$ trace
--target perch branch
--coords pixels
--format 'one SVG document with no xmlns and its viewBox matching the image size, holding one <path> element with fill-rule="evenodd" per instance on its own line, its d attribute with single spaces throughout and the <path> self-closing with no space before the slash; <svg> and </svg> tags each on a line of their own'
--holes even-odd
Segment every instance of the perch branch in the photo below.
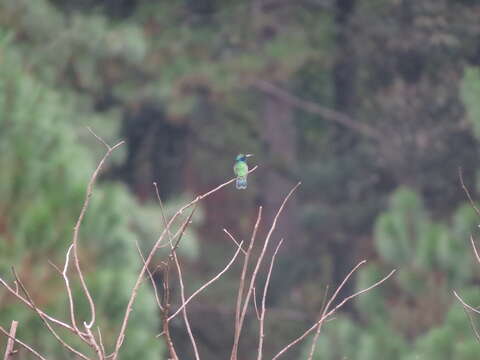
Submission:
<svg viewBox="0 0 480 360">
<path fill-rule="evenodd" d="M 122 346 L 125 331 L 129 320 L 129 316 L 139 288 L 147 268 L 152 260 L 154 255 L 160 246 L 162 241 L 172 224 L 179 215 L 183 213 L 184 210 L 196 204 L 201 200 L 207 197 L 234 182 L 237 178 L 232 178 L 232 179 L 203 194 L 198 196 L 193 200 L 178 210 L 170 220 L 165 228 L 162 232 L 149 253 L 141 270 L 138 275 L 137 279 L 131 293 L 131 295 L 127 305 L 119 334 L 116 341 L 115 349 L 112 355 L 112 360 L 116 360 L 121 346 Z M 250 173 L 256 170 L 258 167 L 257 165 L 248 172 Z"/>
</svg>

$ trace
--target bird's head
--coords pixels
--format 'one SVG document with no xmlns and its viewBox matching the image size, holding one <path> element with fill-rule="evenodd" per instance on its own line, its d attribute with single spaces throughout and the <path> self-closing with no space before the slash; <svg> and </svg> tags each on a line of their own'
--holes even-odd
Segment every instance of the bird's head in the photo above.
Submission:
<svg viewBox="0 0 480 360">
<path fill-rule="evenodd" d="M 236 160 L 237 162 L 242 161 L 246 161 L 247 158 L 253 156 L 253 154 L 238 154 L 236 158 Z"/>
</svg>

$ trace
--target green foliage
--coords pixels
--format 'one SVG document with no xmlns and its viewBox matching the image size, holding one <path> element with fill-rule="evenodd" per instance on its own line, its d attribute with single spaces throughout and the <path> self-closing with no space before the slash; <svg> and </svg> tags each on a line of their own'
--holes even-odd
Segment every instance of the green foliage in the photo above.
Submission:
<svg viewBox="0 0 480 360">
<path fill-rule="evenodd" d="M 355 299 L 355 304 L 362 326 L 345 316 L 326 323 L 322 331 L 323 338 L 319 338 L 315 359 L 341 359 L 346 358 L 354 360 L 381 359 L 403 360 L 424 359 L 474 359 L 478 352 L 478 347 L 463 307 L 453 299 L 453 295 L 445 296 L 455 288 L 467 302 L 475 306 L 480 304 L 478 288 L 470 285 L 475 267 L 468 243 L 469 234 L 475 231 L 477 220 L 476 215 L 469 204 L 460 205 L 448 224 L 432 221 L 421 199 L 414 191 L 404 188 L 400 188 L 392 194 L 389 208 L 378 217 L 375 226 L 375 246 L 380 257 L 379 262 L 369 264 L 358 272 L 355 286 L 356 290 L 364 289 L 379 279 L 393 266 L 398 268 L 397 274 L 386 284 Z M 474 316 L 473 320 L 477 326 L 478 321 Z M 305 345 L 304 352 L 310 347 Z"/>
<path fill-rule="evenodd" d="M 83 122 L 78 118 L 75 100 L 44 85 L 23 69 L 18 50 L 3 41 L 0 51 L 0 177 L 0 271 L 3 277 L 9 278 L 9 267 L 13 264 L 41 308 L 63 319 L 67 304 L 61 279 L 48 264 L 47 260 L 63 265 L 66 249 L 69 245 L 75 220 L 78 216 L 85 194 L 87 182 L 95 165 L 92 154 L 75 136 L 77 124 Z M 81 256 L 89 285 L 97 304 L 98 322 L 104 332 L 105 345 L 110 349 L 119 330 L 120 321 L 138 270 L 141 264 L 134 245 L 139 236 L 128 226 L 131 218 L 140 208 L 124 188 L 118 185 L 98 185 L 80 232 Z M 125 342 L 123 358 L 155 358 L 162 348 L 154 338 L 158 325 L 154 298 L 147 286 L 139 294 Z M 2 325 L 13 319 L 20 321 L 19 336 L 41 351 L 48 351 L 48 357 L 65 358 L 64 351 L 47 331 L 39 330 L 43 326 L 32 312 L 13 301 L 3 302 L 0 311 Z M 72 272 L 79 318 L 88 318 L 88 308 Z M 37 297 L 41 288 L 43 298 Z M 5 33 L 1 33 L 0 38 L 5 40 Z"/>
</svg>

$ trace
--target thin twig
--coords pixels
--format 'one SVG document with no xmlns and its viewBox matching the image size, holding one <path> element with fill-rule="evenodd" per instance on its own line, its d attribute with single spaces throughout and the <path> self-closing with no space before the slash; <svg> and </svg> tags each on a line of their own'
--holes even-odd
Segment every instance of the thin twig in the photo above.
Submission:
<svg viewBox="0 0 480 360">
<path fill-rule="evenodd" d="M 66 255 L 64 268 L 61 274 L 64 280 L 65 285 L 69 302 L 70 314 L 72 325 L 74 329 L 79 330 L 76 324 L 75 316 L 74 303 L 73 297 L 68 276 L 68 269 L 70 253 L 74 245 L 72 243 L 68 249 Z"/>
<path fill-rule="evenodd" d="M 264 325 L 266 309 L 266 301 L 267 293 L 270 282 L 271 275 L 276 256 L 279 249 L 283 242 L 283 239 L 281 239 L 276 248 L 272 257 L 268 271 L 267 276 L 264 287 L 260 317 L 259 341 L 258 350 L 257 360 L 261 360 L 263 355 L 263 343 L 265 335 L 264 332 Z"/>
<path fill-rule="evenodd" d="M 167 266 L 164 272 L 163 280 L 164 294 L 164 310 L 162 313 L 163 317 L 162 321 L 163 325 L 163 333 L 166 339 L 166 343 L 170 356 L 171 360 L 179 360 L 178 356 L 175 349 L 170 333 L 168 321 L 168 312 L 170 308 L 170 302 L 169 279 L 169 266 Z"/>
<path fill-rule="evenodd" d="M 90 308 L 91 318 L 90 322 L 86 325 L 89 329 L 95 323 L 95 305 L 88 288 L 81 269 L 78 254 L 78 241 L 79 231 L 91 198 L 93 193 L 93 188 L 99 173 L 106 160 L 115 149 L 126 142 L 121 141 L 112 147 L 108 145 L 97 135 L 89 128 L 87 129 L 101 142 L 107 147 L 107 151 L 99 163 L 92 175 L 88 184 L 85 197 L 84 202 L 75 226 L 72 239 L 74 260 L 75 265 L 82 287 L 84 293 L 88 301 Z"/>
<path fill-rule="evenodd" d="M 15 352 L 14 349 L 15 340 L 16 332 L 18 326 L 18 322 L 14 320 L 11 323 L 10 331 L 4 356 L 4 360 L 12 360 Z"/>
<path fill-rule="evenodd" d="M 101 331 L 99 326 L 97 326 L 97 331 L 99 339 L 99 342 L 102 352 L 104 355 L 105 357 L 106 353 L 105 348 L 103 342 Z"/>
<path fill-rule="evenodd" d="M 158 289 L 156 285 L 156 283 L 153 277 L 153 275 L 149 268 L 147 268 L 147 272 L 149 277 L 151 281 L 152 286 L 154 290 L 154 293 L 157 304 L 160 310 L 163 311 L 164 309 L 161 303 L 158 293 Z M 137 241 L 136 240 L 136 244 L 137 250 L 142 260 L 143 264 L 145 264 L 145 259 Z"/>
<path fill-rule="evenodd" d="M 198 289 L 182 304 L 180 308 L 175 311 L 168 319 L 168 321 L 170 321 L 182 311 L 185 306 L 194 298 L 201 292 L 211 284 L 220 278 L 231 266 L 237 257 L 241 250 L 241 249 L 240 245 L 232 258 L 228 264 L 215 276 L 207 282 L 204 284 Z M 242 241 L 239 245 L 243 244 L 243 242 Z"/>
<path fill-rule="evenodd" d="M 480 216 L 480 210 L 476 205 L 471 195 L 469 190 L 465 184 L 463 178 L 463 172 L 461 167 L 459 167 L 459 177 L 462 188 L 467 196 L 468 199 L 471 205 L 477 214 L 478 215 Z"/>
<path fill-rule="evenodd" d="M 185 302 L 185 289 L 181 267 L 176 252 L 178 246 L 186 228 L 190 222 L 196 209 L 196 204 L 193 209 L 183 227 L 183 230 L 174 246 L 173 241 L 171 233 L 168 228 L 169 241 L 171 248 L 171 253 L 169 257 L 169 262 L 173 258 L 177 269 L 179 282 L 180 286 L 181 294 L 182 306 Z M 195 356 L 196 359 L 199 360 L 200 358 L 198 350 L 195 339 L 192 332 L 186 309 L 186 306 L 184 306 L 182 312 L 185 324 L 190 341 L 191 341 Z M 161 210 L 161 214 L 163 219 L 165 228 L 169 227 L 168 226 L 163 204 L 159 193 L 157 184 L 155 182 L 154 185 L 156 192 L 157 198 L 159 202 Z M 168 318 L 165 322 L 168 327 Z M 167 265 L 167 272 L 169 268 Z M 169 315 L 165 313 L 166 317 Z"/>
<path fill-rule="evenodd" d="M 253 287 L 253 294 L 252 296 L 255 310 L 256 314 L 257 320 L 260 320 L 260 314 L 257 303 L 256 289 L 257 288 Z"/>
<path fill-rule="evenodd" d="M 237 297 L 235 316 L 234 342 L 235 345 L 235 339 L 239 338 L 240 332 L 240 322 L 241 310 L 243 298 L 243 293 L 245 285 L 249 261 L 255 241 L 259 225 L 261 220 L 262 214 L 262 208 L 260 205 L 258 212 L 255 224 L 252 233 L 248 249 L 247 250 L 242 269 Z M 258 317 L 258 310 L 257 315 Z"/>
<path fill-rule="evenodd" d="M 459 300 L 464 307 L 475 313 L 480 314 L 480 311 L 473 307 L 467 303 L 460 297 L 456 291 L 453 291 L 454 296 Z"/>
<path fill-rule="evenodd" d="M 314 336 L 311 347 L 309 356 L 307 360 L 312 360 L 313 358 L 316 346 L 321 330 L 322 324 L 317 325 L 317 330 Z M 329 286 L 327 285 L 320 310 L 320 314 L 324 314 L 325 308 L 326 308 L 326 304 L 328 293 Z"/>
<path fill-rule="evenodd" d="M 476 326 L 474 322 L 473 316 L 467 308 L 463 307 L 464 311 L 468 318 L 473 332 L 478 343 L 480 343 L 480 335 Z"/>
<path fill-rule="evenodd" d="M 224 228 L 223 230 L 234 243 L 238 246 L 239 246 L 239 244 L 237 240 L 235 238 L 228 230 Z M 248 253 L 245 250 L 241 249 L 241 250 L 244 254 L 245 255 Z"/>
<path fill-rule="evenodd" d="M 183 306 L 183 310 L 182 311 L 184 320 L 186 327 L 194 352 L 196 360 L 200 360 L 200 358 L 198 350 L 195 339 L 193 335 L 187 314 L 186 307 L 187 306 Z M 185 290 L 181 268 L 176 252 L 174 250 L 173 255 L 177 270 L 180 286 L 181 297 L 182 305 L 185 304 Z"/>
<path fill-rule="evenodd" d="M 162 232 L 148 255 L 142 268 L 138 275 L 137 279 L 131 292 L 130 298 L 126 307 L 120 331 L 117 337 L 115 349 L 112 355 L 112 360 L 116 360 L 121 346 L 122 346 L 126 329 L 129 319 L 130 313 L 137 295 L 138 289 L 141 283 L 147 268 L 152 260 L 154 255 L 159 248 L 163 239 L 173 223 L 178 216 L 183 213 L 184 210 L 196 204 L 201 200 L 216 192 L 234 182 L 237 178 L 233 178 L 228 181 L 205 193 L 197 197 L 189 203 L 180 208 L 169 221 L 166 227 Z M 256 170 L 258 167 L 257 165 L 248 172 L 250 173 Z"/>
<path fill-rule="evenodd" d="M 336 306 L 332 310 L 328 311 L 329 307 L 341 289 L 352 275 L 358 268 L 360 266 L 365 263 L 365 260 L 357 264 L 342 282 L 337 289 L 328 302 L 322 315 L 318 321 L 311 327 L 307 330 L 299 337 L 290 343 L 286 346 L 271 359 L 276 360 L 286 352 L 292 347 L 298 343 L 306 338 L 310 333 L 316 329 L 322 324 L 333 314 L 347 302 L 352 299 L 378 286 L 384 282 L 394 274 L 396 270 L 393 270 L 386 276 L 372 285 L 349 296 L 344 299 Z"/>
<path fill-rule="evenodd" d="M 238 346 L 241 332 L 243 325 L 244 320 L 249 302 L 253 289 L 257 275 L 261 265 L 269 243 L 270 238 L 272 234 L 275 229 L 277 221 L 285 206 L 287 202 L 294 192 L 302 183 L 299 182 L 292 188 L 283 201 L 280 207 L 275 216 L 269 231 L 267 235 L 262 249 L 250 279 L 250 283 L 247 292 L 247 294 L 243 303 L 243 307 L 238 322 L 238 328 L 236 324 L 236 330 L 235 334 L 233 348 L 232 346 L 231 360 L 237 360 Z"/>
<path fill-rule="evenodd" d="M 35 309 L 33 305 L 25 298 L 18 293 L 18 284 L 16 281 L 15 284 L 17 288 L 16 290 L 12 289 L 2 278 L 0 278 L 0 282 L 9 292 L 26 305 L 30 309 L 35 311 Z M 56 324 L 69 330 L 75 334 L 77 334 L 77 333 L 73 327 L 68 324 L 57 319 L 47 314 L 41 310 L 37 308 L 37 311 L 42 314 L 43 317 L 51 322 Z"/>
<path fill-rule="evenodd" d="M 59 342 L 67 349 L 78 356 L 85 360 L 90 360 L 89 358 L 72 347 L 63 340 L 52 327 L 45 317 L 43 316 L 42 312 L 39 311 L 30 295 L 18 276 L 14 268 L 12 266 L 12 271 L 15 277 L 17 282 L 32 306 L 34 311 L 37 313 L 48 329 L 57 340 Z"/>
<path fill-rule="evenodd" d="M 480 263 L 480 256 L 478 251 L 474 242 L 473 236 L 471 235 L 470 234 L 470 239 L 472 247 L 474 251 L 475 256 L 478 262 Z"/>
<path fill-rule="evenodd" d="M 46 360 L 46 358 L 41 355 L 35 350 L 31 347 L 25 343 L 21 341 L 17 338 L 16 337 L 12 337 L 4 328 L 0 326 L 0 331 L 11 340 L 12 340 L 30 352 L 38 358 L 42 360 Z"/>
</svg>

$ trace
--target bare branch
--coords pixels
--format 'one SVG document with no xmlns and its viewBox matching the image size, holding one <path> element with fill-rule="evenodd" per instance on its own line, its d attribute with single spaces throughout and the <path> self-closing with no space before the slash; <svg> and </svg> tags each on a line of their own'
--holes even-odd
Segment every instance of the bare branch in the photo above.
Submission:
<svg viewBox="0 0 480 360">
<path fill-rule="evenodd" d="M 473 332 L 478 343 L 480 343 L 480 334 L 474 322 L 473 316 L 472 315 L 468 309 L 464 307 L 464 311 L 468 318 Z"/>
<path fill-rule="evenodd" d="M 228 264 L 214 277 L 204 284 L 189 297 L 175 313 L 171 315 L 168 319 L 168 321 L 171 321 L 175 316 L 179 314 L 187 304 L 201 292 L 210 285 L 221 277 L 231 266 L 237 257 L 241 250 L 241 249 L 240 245 L 232 258 Z M 242 241 L 239 245 L 243 244 L 243 242 Z"/>
<path fill-rule="evenodd" d="M 177 269 L 180 286 L 181 298 L 183 310 L 182 311 L 184 320 L 190 340 L 192 344 L 196 360 L 200 360 L 200 358 L 198 350 L 195 339 L 192 332 L 188 318 L 185 303 L 185 290 L 181 268 L 176 252 L 173 249 L 173 256 Z"/>
<path fill-rule="evenodd" d="M 10 331 L 4 356 L 4 360 L 12 360 L 15 352 L 14 349 L 15 340 L 16 332 L 18 326 L 18 322 L 14 320 L 11 323 Z"/>
<path fill-rule="evenodd" d="M 328 311 L 331 304 L 334 300 L 340 291 L 348 280 L 358 268 L 367 261 L 363 260 L 352 269 L 339 286 L 328 302 L 319 320 L 299 337 L 290 343 L 286 346 L 271 359 L 276 360 L 286 352 L 292 347 L 303 340 L 312 332 L 320 326 L 333 314 L 347 302 L 352 299 L 380 285 L 394 274 L 396 270 L 393 270 L 386 276 L 372 285 L 349 296 L 344 299 L 336 306 L 332 310 Z"/>
<path fill-rule="evenodd" d="M 31 347 L 18 339 L 18 338 L 11 336 L 4 328 L 0 326 L 0 330 L 4 335 L 8 337 L 8 339 L 13 341 L 20 345 L 21 346 L 34 355 L 38 358 L 42 360 L 46 360 L 46 358 L 41 355 L 35 350 Z"/>
<path fill-rule="evenodd" d="M 236 245 L 239 246 L 239 244 L 237 240 L 235 238 L 228 230 L 224 228 L 223 230 Z M 241 250 L 245 256 L 248 253 L 245 250 L 241 249 Z"/>
<path fill-rule="evenodd" d="M 85 360 L 90 360 L 89 358 L 72 347 L 63 340 L 52 327 L 42 313 L 36 306 L 33 300 L 29 294 L 26 288 L 21 281 L 18 276 L 14 268 L 12 270 L 17 282 L 27 298 L 29 302 L 32 306 L 34 311 L 37 313 L 48 329 L 57 340 L 59 342 L 67 349 L 78 356 Z M 80 336 L 81 340 L 83 338 Z"/>
<path fill-rule="evenodd" d="M 106 147 L 109 152 L 111 149 L 111 147 L 99 136 L 89 127 L 87 125 L 87 130 L 100 142 Z"/>
<path fill-rule="evenodd" d="M 257 318 L 257 320 L 260 320 L 260 313 L 258 308 L 257 301 L 256 289 L 257 288 L 253 287 L 253 296 L 252 294 L 254 306 Z"/>
<path fill-rule="evenodd" d="M 460 297 L 456 291 L 453 291 L 454 296 L 456 297 L 465 308 L 475 313 L 480 314 L 480 311 L 473 307 L 467 303 Z"/>
<path fill-rule="evenodd" d="M 126 142 L 121 141 L 112 147 L 108 145 L 97 135 L 89 128 L 87 129 L 101 142 L 107 147 L 107 151 L 103 157 L 92 175 L 88 184 L 85 197 L 84 202 L 75 226 L 72 239 L 74 260 L 76 269 L 85 295 L 88 301 L 90 307 L 91 319 L 87 326 L 89 329 L 95 323 L 95 305 L 88 288 L 81 269 L 78 254 L 78 250 L 77 248 L 79 231 L 91 198 L 93 192 L 93 188 L 99 173 L 106 160 L 115 149 Z"/>
<path fill-rule="evenodd" d="M 33 306 L 30 302 L 30 301 L 25 298 L 18 293 L 18 284 L 19 283 L 15 282 L 17 289 L 15 290 L 10 287 L 2 278 L 0 278 L 0 282 L 7 290 L 9 292 L 22 302 L 29 308 L 32 310 L 35 310 Z M 41 310 L 37 308 L 37 311 L 40 312 L 45 319 L 49 320 L 49 321 L 65 328 L 76 334 L 76 332 L 74 328 L 66 323 L 63 322 L 51 316 L 50 316 Z"/>
<path fill-rule="evenodd" d="M 321 331 L 321 327 L 322 323 L 317 326 L 317 330 L 314 336 L 311 347 L 309 356 L 307 360 L 312 360 L 313 358 L 317 342 L 319 336 Z M 320 314 L 324 314 L 328 293 L 329 286 L 327 284 L 326 288 L 320 311 Z"/>
<path fill-rule="evenodd" d="M 152 286 L 154 290 L 154 293 L 156 301 L 158 306 L 161 311 L 164 311 L 164 309 L 161 303 L 158 293 L 158 289 L 156 285 L 155 281 L 151 272 L 149 268 L 147 268 L 147 272 L 151 281 Z M 145 259 L 139 246 L 138 242 L 136 240 L 136 244 L 137 250 L 142 260 L 143 264 L 145 264 Z"/>
<path fill-rule="evenodd" d="M 474 242 L 473 236 L 471 234 L 470 238 L 471 244 L 474 251 L 475 256 L 478 262 L 480 263 L 480 256 L 478 251 Z"/>
<path fill-rule="evenodd" d="M 234 342 L 231 355 L 231 360 L 237 360 L 238 346 L 239 340 L 244 320 L 249 302 L 253 289 L 257 275 L 261 265 L 269 243 L 270 238 L 272 234 L 275 229 L 277 221 L 285 206 L 288 200 L 299 186 L 302 184 L 300 182 L 295 185 L 287 195 L 281 205 L 275 216 L 269 231 L 267 235 L 262 249 L 250 279 L 249 287 L 243 305 L 242 311 L 238 320 L 238 327 L 236 324 L 236 329 L 234 337 Z"/>
<path fill-rule="evenodd" d="M 279 249 L 283 242 L 283 239 L 281 239 L 276 248 L 272 257 L 266 279 L 264 287 L 260 317 L 260 321 L 259 340 L 257 360 L 261 360 L 263 353 L 264 330 L 264 324 L 266 309 L 266 298 L 269 285 L 272 271 L 276 256 Z"/>
<path fill-rule="evenodd" d="M 237 297 L 235 317 L 234 342 L 234 348 L 235 346 L 235 340 L 239 338 L 240 334 L 240 326 L 241 328 L 240 320 L 244 289 L 246 280 L 246 275 L 248 268 L 249 261 L 253 247 L 255 242 L 256 236 L 261 219 L 262 215 L 262 207 L 260 206 L 258 210 L 257 218 L 253 229 L 251 238 L 250 243 L 245 256 L 241 274 L 238 292 Z M 258 317 L 258 310 L 257 315 Z"/>
<path fill-rule="evenodd" d="M 189 203 L 180 208 L 169 221 L 167 225 L 158 238 L 145 261 L 144 265 L 139 273 L 135 284 L 132 290 L 130 298 L 125 311 L 124 317 L 120 331 L 118 335 L 114 352 L 112 355 L 113 360 L 117 359 L 119 350 L 122 345 L 127 324 L 128 324 L 130 313 L 137 294 L 138 289 L 141 283 L 148 266 L 152 260 L 154 255 L 159 248 L 163 239 L 169 230 L 176 218 L 186 209 L 194 205 L 203 199 L 207 197 L 234 182 L 237 178 L 233 178 L 228 181 L 205 193 L 197 197 Z M 257 165 L 248 172 L 250 173 L 256 170 L 258 167 Z"/>
<path fill-rule="evenodd" d="M 463 176 L 463 172 L 461 167 L 459 167 L 459 177 L 462 188 L 464 191 L 472 207 L 479 216 L 480 216 L 480 210 L 476 205 L 471 195 L 469 190 L 465 184 L 464 181 Z"/>
<path fill-rule="evenodd" d="M 97 331 L 99 339 L 99 343 L 101 348 L 101 350 L 104 356 L 106 355 L 105 347 L 104 346 L 101 332 L 100 327 L 97 326 Z"/>
</svg>

